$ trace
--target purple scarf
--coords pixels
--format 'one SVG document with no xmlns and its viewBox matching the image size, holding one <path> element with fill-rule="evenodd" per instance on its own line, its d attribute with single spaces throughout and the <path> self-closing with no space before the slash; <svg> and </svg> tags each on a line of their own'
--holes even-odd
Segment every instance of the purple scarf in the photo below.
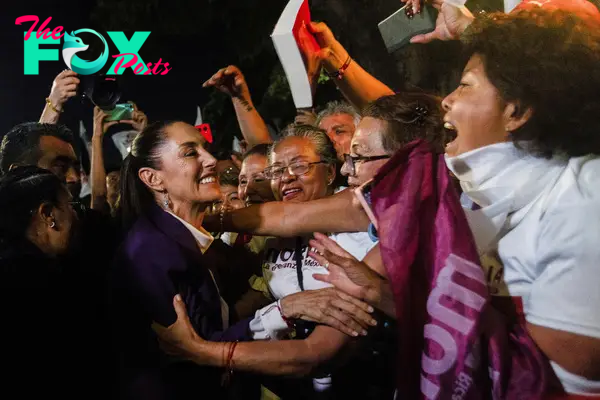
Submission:
<svg viewBox="0 0 600 400">
<path fill-rule="evenodd" d="M 397 313 L 399 349 L 398 360 L 398 389 L 400 398 L 417 399 L 545 399 L 556 380 L 547 360 L 526 332 L 523 319 L 511 320 L 491 305 L 486 282 L 471 232 L 442 156 L 434 154 L 424 141 L 415 141 L 404 147 L 383 167 L 376 177 L 372 193 L 374 212 L 378 220 L 381 252 L 394 295 Z"/>
</svg>

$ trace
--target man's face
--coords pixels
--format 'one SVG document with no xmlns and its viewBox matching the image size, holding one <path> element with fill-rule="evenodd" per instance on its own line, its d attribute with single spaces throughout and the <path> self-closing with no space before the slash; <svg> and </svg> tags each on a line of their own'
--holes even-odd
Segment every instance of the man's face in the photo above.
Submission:
<svg viewBox="0 0 600 400">
<path fill-rule="evenodd" d="M 40 157 L 36 166 L 49 170 L 66 182 L 68 188 L 73 198 L 78 199 L 80 193 L 81 183 L 80 185 L 79 164 L 74 149 L 70 144 L 60 139 L 53 136 L 41 136 L 39 144 Z"/>
<path fill-rule="evenodd" d="M 335 114 L 323 118 L 319 123 L 319 127 L 327 132 L 328 137 L 330 138 L 334 145 L 339 161 L 344 162 L 344 154 L 350 154 L 350 143 L 356 128 L 355 124 L 354 117 L 348 114 Z"/>
</svg>

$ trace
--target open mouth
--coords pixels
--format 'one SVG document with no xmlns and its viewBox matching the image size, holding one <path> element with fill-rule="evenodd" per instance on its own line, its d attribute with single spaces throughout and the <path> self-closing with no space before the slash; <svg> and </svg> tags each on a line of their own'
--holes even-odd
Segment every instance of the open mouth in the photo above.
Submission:
<svg viewBox="0 0 600 400">
<path fill-rule="evenodd" d="M 454 125 L 450 122 L 446 121 L 445 123 L 444 121 L 444 127 L 446 130 L 455 131 L 456 131 L 456 129 Z"/>
<path fill-rule="evenodd" d="M 452 122 L 446 121 L 444 123 L 444 127 L 446 134 L 447 138 L 447 142 L 445 148 L 446 154 L 452 155 L 456 152 L 457 142 L 457 130 L 455 126 Z"/>
<path fill-rule="evenodd" d="M 201 184 L 205 184 L 216 183 L 216 177 L 213 175 L 200 179 L 199 183 Z"/>
<path fill-rule="evenodd" d="M 290 188 L 283 190 L 282 195 L 283 193 L 283 199 L 284 201 L 288 201 L 293 199 L 300 195 L 302 193 L 302 189 L 298 188 Z"/>
</svg>

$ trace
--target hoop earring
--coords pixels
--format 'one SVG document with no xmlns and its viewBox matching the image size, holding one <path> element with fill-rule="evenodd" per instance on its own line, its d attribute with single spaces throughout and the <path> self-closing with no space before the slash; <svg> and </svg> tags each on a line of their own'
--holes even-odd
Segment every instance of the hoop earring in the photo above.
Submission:
<svg viewBox="0 0 600 400">
<path fill-rule="evenodd" d="M 52 221 L 49 227 L 51 228 L 55 228 L 56 224 L 55 221 Z"/>
<path fill-rule="evenodd" d="M 165 192 L 164 195 L 163 204 L 163 208 L 168 209 L 169 209 L 169 203 L 170 205 L 169 197 L 167 192 Z"/>
</svg>

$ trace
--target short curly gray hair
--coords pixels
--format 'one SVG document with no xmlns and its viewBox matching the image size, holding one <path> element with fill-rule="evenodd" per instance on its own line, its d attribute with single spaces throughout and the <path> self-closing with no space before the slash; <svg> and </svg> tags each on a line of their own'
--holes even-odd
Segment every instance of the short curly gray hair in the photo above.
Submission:
<svg viewBox="0 0 600 400">
<path fill-rule="evenodd" d="M 315 124 L 318 126 L 324 118 L 335 115 L 344 114 L 350 115 L 353 118 L 355 127 L 357 127 L 361 119 L 361 116 L 353 106 L 348 103 L 339 101 L 334 101 L 327 103 L 326 107 L 318 114 Z"/>
<path fill-rule="evenodd" d="M 337 161 L 337 155 L 333 144 L 327 135 L 327 133 L 323 130 L 311 125 L 290 125 L 283 130 L 281 138 L 274 142 L 270 149 L 268 158 L 269 164 L 271 164 L 274 151 L 278 144 L 290 137 L 296 137 L 305 138 L 311 141 L 315 147 L 315 151 L 319 156 L 321 160 L 331 165 L 336 165 Z"/>
</svg>

